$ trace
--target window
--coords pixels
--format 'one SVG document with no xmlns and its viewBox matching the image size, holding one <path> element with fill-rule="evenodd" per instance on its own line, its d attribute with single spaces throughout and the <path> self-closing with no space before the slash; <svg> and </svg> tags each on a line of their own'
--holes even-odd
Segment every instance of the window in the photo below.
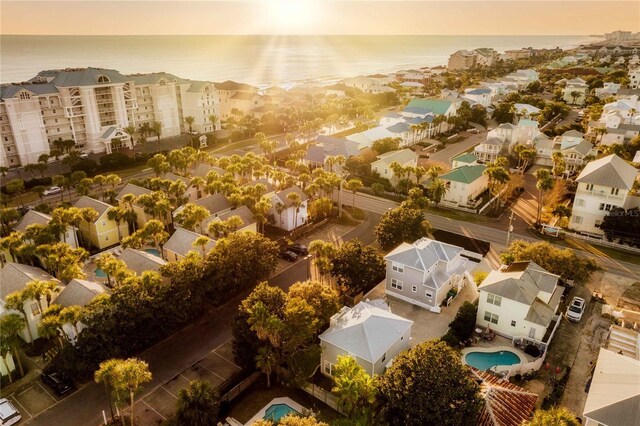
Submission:
<svg viewBox="0 0 640 426">
<path fill-rule="evenodd" d="M 403 288 L 403 282 L 398 280 L 394 278 L 392 278 L 391 281 L 391 288 L 399 290 L 402 290 Z"/>
<path fill-rule="evenodd" d="M 583 220 L 584 219 L 580 216 L 574 216 L 573 219 L 573 223 L 578 224 L 582 224 Z"/>
<path fill-rule="evenodd" d="M 110 80 L 107 76 L 101 75 L 103 76 L 99 76 L 97 82 L 100 83 L 109 83 L 110 81 Z"/>
<path fill-rule="evenodd" d="M 109 237 L 107 236 L 105 236 L 105 241 L 109 241 Z"/>
<path fill-rule="evenodd" d="M 24 92 L 24 91 L 20 93 L 19 98 L 23 100 L 27 100 L 31 98 L 30 94 L 28 92 Z"/>
<path fill-rule="evenodd" d="M 511 326 L 514 327 L 516 326 L 516 321 L 512 320 L 511 322 Z"/>
<path fill-rule="evenodd" d="M 403 265 L 396 264 L 392 264 L 392 270 L 399 273 L 403 273 L 404 272 L 404 268 Z"/>
<path fill-rule="evenodd" d="M 40 314 L 41 313 L 41 309 L 39 304 L 38 302 L 34 302 L 32 303 L 31 303 L 30 307 L 32 314 L 32 316 L 36 316 Z"/>
<path fill-rule="evenodd" d="M 612 188 L 611 190 L 611 194 L 614 195 L 618 195 L 619 193 L 619 189 L 617 188 Z"/>
<path fill-rule="evenodd" d="M 578 199 L 580 198 L 576 199 L 576 205 L 577 207 L 581 207 L 584 206 L 585 202 L 585 200 L 583 199 Z"/>
<path fill-rule="evenodd" d="M 432 298 L 433 296 L 433 294 L 431 292 L 427 291 L 426 293 L 425 291 L 425 296 L 428 298 Z"/>
<path fill-rule="evenodd" d="M 497 325 L 499 316 L 495 314 L 485 311 L 484 318 L 485 321 L 490 322 Z"/>
<path fill-rule="evenodd" d="M 331 362 L 327 361 L 325 361 L 324 366 L 324 370 L 325 374 L 332 375 L 332 369 L 333 365 Z"/>
<path fill-rule="evenodd" d="M 384 353 L 382 357 L 381 362 L 382 362 L 384 363 L 386 359 L 386 353 Z"/>
<path fill-rule="evenodd" d="M 502 298 L 503 297 L 492 294 L 488 294 L 487 297 L 487 302 L 494 305 L 499 306 L 501 306 L 501 302 Z"/>
<path fill-rule="evenodd" d="M 588 184 L 586 188 L 587 191 L 592 191 L 594 187 L 594 185 L 592 184 Z"/>
<path fill-rule="evenodd" d="M 413 293 L 417 292 L 417 286 L 413 285 L 412 286 L 412 292 L 415 292 Z"/>
</svg>

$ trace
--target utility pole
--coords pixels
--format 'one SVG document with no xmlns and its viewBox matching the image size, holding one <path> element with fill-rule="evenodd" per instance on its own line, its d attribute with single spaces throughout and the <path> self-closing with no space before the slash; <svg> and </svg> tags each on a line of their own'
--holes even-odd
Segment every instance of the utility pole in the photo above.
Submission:
<svg viewBox="0 0 640 426">
<path fill-rule="evenodd" d="M 513 225 L 512 225 L 514 217 L 514 213 L 512 209 L 509 221 L 509 225 L 508 230 L 506 243 L 507 249 L 509 245 L 510 236 L 513 231 Z"/>
</svg>

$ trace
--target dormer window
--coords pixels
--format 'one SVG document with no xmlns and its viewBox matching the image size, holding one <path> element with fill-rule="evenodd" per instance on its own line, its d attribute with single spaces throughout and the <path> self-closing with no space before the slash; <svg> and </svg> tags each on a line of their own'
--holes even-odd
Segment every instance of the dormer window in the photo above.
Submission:
<svg viewBox="0 0 640 426">
<path fill-rule="evenodd" d="M 20 93 L 19 98 L 23 100 L 27 100 L 31 99 L 31 97 L 30 93 L 24 91 Z"/>
<path fill-rule="evenodd" d="M 100 83 L 110 83 L 110 79 L 106 76 L 102 75 L 100 77 L 99 75 L 97 82 Z"/>
<path fill-rule="evenodd" d="M 158 84 L 161 86 L 165 86 L 166 85 L 166 81 L 163 79 L 161 79 Z"/>
</svg>

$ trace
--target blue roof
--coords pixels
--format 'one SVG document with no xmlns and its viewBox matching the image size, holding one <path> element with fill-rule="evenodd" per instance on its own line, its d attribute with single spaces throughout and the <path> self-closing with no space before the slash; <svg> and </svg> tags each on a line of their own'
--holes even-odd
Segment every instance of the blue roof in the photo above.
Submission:
<svg viewBox="0 0 640 426">
<path fill-rule="evenodd" d="M 394 133 L 400 133 L 408 131 L 410 128 L 410 124 L 409 124 L 405 122 L 400 122 L 402 123 L 397 123 L 392 126 L 388 127 L 387 130 Z"/>
<path fill-rule="evenodd" d="M 404 110 L 404 112 L 412 113 L 417 114 L 427 114 L 433 111 L 431 109 L 415 106 L 407 106 Z"/>
<path fill-rule="evenodd" d="M 521 119 L 518 123 L 519 126 L 527 126 L 538 127 L 538 121 L 526 119 Z"/>
<path fill-rule="evenodd" d="M 478 88 L 478 89 L 471 90 L 466 92 L 466 94 L 478 95 L 482 94 L 486 94 L 491 93 L 491 90 L 489 89 Z"/>
</svg>

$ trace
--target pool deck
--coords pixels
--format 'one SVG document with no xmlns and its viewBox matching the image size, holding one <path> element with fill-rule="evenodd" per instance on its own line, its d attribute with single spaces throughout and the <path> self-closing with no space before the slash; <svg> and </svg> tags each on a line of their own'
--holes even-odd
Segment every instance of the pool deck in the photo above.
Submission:
<svg viewBox="0 0 640 426">
<path fill-rule="evenodd" d="M 278 398 L 275 398 L 257 412 L 255 416 L 250 419 L 244 426 L 249 426 L 258 421 L 264 418 L 265 415 L 268 408 L 274 405 L 281 404 L 285 404 L 299 413 L 303 414 L 304 407 L 287 397 L 282 397 Z"/>
</svg>

